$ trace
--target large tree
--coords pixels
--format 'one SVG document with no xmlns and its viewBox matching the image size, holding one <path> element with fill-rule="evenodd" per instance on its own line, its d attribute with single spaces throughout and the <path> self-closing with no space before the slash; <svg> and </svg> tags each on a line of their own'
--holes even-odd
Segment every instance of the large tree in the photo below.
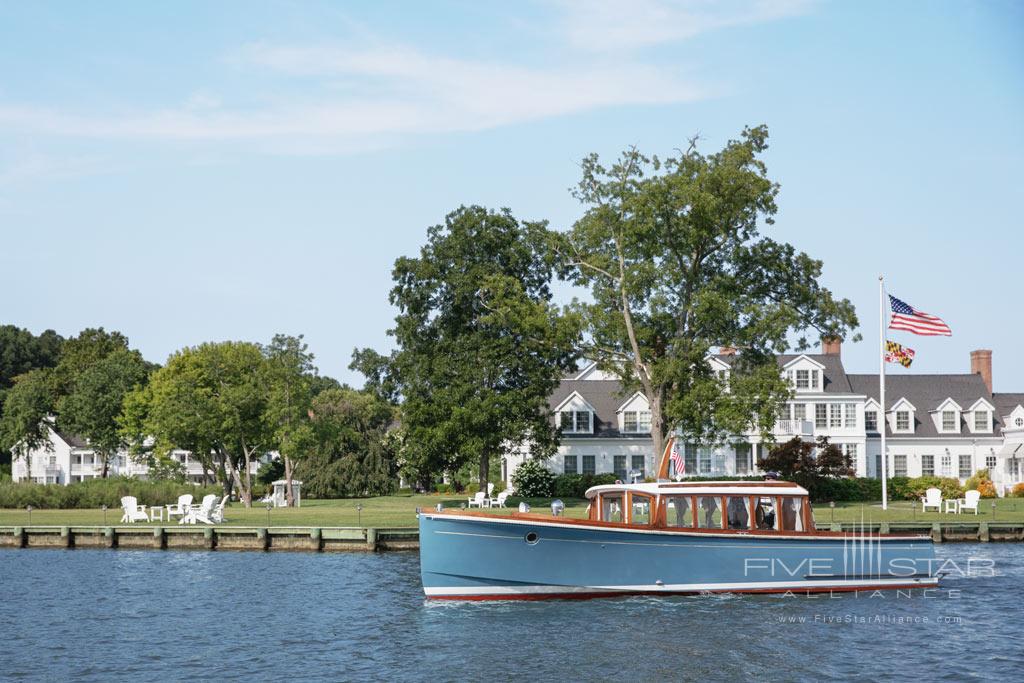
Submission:
<svg viewBox="0 0 1024 683">
<path fill-rule="evenodd" d="M 53 401 L 51 369 L 36 369 L 17 377 L 6 398 L 2 418 L 0 418 L 0 443 L 7 444 L 16 450 L 17 454 L 25 458 L 27 472 L 31 474 L 31 453 L 40 449 L 50 450 L 51 445 L 47 418 L 53 409 Z"/>
<path fill-rule="evenodd" d="M 302 479 L 304 489 L 310 496 L 323 497 L 383 495 L 393 492 L 396 480 L 396 467 L 394 455 L 387 434 L 396 412 L 395 407 L 384 401 L 372 392 L 354 390 L 348 387 L 327 389 L 316 396 L 311 405 L 311 421 L 301 426 L 295 438 L 307 441 L 307 455 L 298 461 L 296 469 Z"/>
<path fill-rule="evenodd" d="M 110 457 L 129 445 L 118 421 L 121 416 L 126 395 L 146 382 L 150 367 L 138 351 L 117 348 L 85 366 L 67 386 L 68 393 L 57 400 L 57 422 L 59 427 L 87 439 L 89 444 L 102 459 L 102 477 L 108 477 Z"/>
<path fill-rule="evenodd" d="M 581 181 L 574 192 L 587 211 L 568 233 L 554 238 L 567 275 L 592 291 L 593 302 L 579 305 L 589 335 L 585 351 L 605 369 L 617 374 L 628 387 L 642 389 L 650 403 L 655 454 L 661 456 L 666 436 L 678 429 L 698 440 L 716 442 L 753 428 L 768 434 L 790 391 L 777 368 L 775 355 L 789 350 L 794 336 L 796 349 L 808 348 L 807 331 L 844 338 L 858 323 L 850 301 L 836 299 L 821 283 L 822 264 L 788 244 L 759 234 L 762 226 L 773 226 L 779 186 L 769 178 L 761 157 L 767 148 L 766 127 L 745 128 L 739 140 L 730 140 L 721 151 L 703 155 L 695 144 L 667 159 L 648 158 L 634 148 L 627 151 L 608 169 L 593 154 L 583 161 Z M 738 348 L 728 379 L 715 375 L 706 358 L 716 347 Z"/>
<path fill-rule="evenodd" d="M 306 426 L 309 420 L 317 369 L 313 363 L 314 357 L 301 335 L 297 337 L 279 334 L 262 350 L 266 358 L 264 384 L 267 395 L 266 418 L 276 447 L 284 462 L 284 476 L 286 483 L 286 502 L 289 507 L 294 505 L 292 486 L 295 464 L 309 453 L 310 443 Z"/>
<path fill-rule="evenodd" d="M 147 435 L 154 437 L 157 453 L 176 448 L 188 449 L 208 467 L 215 466 L 226 494 L 235 490 L 247 507 L 252 503 L 252 482 L 248 462 L 268 450 L 274 437 L 266 419 L 267 394 L 264 380 L 267 362 L 259 345 L 243 342 L 221 342 L 183 349 L 171 356 L 166 366 L 153 374 L 147 387 L 137 390 L 127 398 L 123 428 L 137 441 Z"/>
<path fill-rule="evenodd" d="M 489 461 L 513 444 L 528 443 L 537 453 L 552 449 L 556 436 L 545 399 L 576 358 L 578 330 L 574 316 L 564 317 L 551 302 L 552 262 L 546 249 L 547 232 L 545 223 L 520 223 L 507 209 L 497 212 L 471 205 L 448 214 L 444 224 L 432 227 L 418 257 L 399 257 L 392 272 L 395 283 L 389 301 L 400 310 L 392 333 L 398 346 L 386 364 L 387 372 L 376 372 L 371 366 L 383 357 L 364 351 L 354 354 L 354 366 L 366 372 L 380 394 L 398 393 L 401 397 L 401 419 L 405 437 L 404 456 L 422 481 L 444 471 L 454 471 L 467 462 L 477 462 L 481 487 L 489 481 Z"/>
<path fill-rule="evenodd" d="M 56 365 L 63 341 L 62 337 L 52 330 L 46 330 L 37 337 L 28 330 L 11 325 L 2 325 L 0 329 L 0 417 L 3 412 L 3 406 L 7 392 L 13 386 L 16 377 L 38 369 L 50 368 Z M 0 463 L 8 462 L 11 449 L 16 442 L 8 442 L 0 436 Z"/>
</svg>

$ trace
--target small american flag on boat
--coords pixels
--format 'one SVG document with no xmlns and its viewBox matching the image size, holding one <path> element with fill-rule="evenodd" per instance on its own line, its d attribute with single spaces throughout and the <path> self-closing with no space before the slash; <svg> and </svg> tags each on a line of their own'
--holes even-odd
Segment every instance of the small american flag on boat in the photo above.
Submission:
<svg viewBox="0 0 1024 683">
<path fill-rule="evenodd" d="M 685 464 L 678 441 L 673 440 L 670 453 L 670 459 L 675 466 L 675 471 L 677 475 L 685 475 Z"/>
<path fill-rule="evenodd" d="M 952 336 L 951 330 L 945 322 L 937 317 L 915 309 L 908 304 L 893 296 L 889 295 L 892 314 L 889 325 L 890 329 L 910 331 L 915 334 L 927 336 Z"/>
</svg>

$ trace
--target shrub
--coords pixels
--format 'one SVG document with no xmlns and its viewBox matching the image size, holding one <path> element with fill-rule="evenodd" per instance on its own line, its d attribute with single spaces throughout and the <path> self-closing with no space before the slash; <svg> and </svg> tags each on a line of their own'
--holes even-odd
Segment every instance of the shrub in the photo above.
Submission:
<svg viewBox="0 0 1024 683">
<path fill-rule="evenodd" d="M 940 488 L 943 498 L 957 498 L 962 497 L 964 489 L 960 484 L 958 479 L 952 478 L 945 478 L 934 476 L 924 476 L 915 478 L 909 480 L 908 485 L 911 500 L 918 500 L 924 496 L 928 488 Z"/>
<path fill-rule="evenodd" d="M 908 477 L 901 476 L 899 477 L 890 477 L 888 485 L 888 494 L 891 500 L 914 500 L 914 496 L 912 492 L 910 483 L 911 479 Z"/>
<path fill-rule="evenodd" d="M 446 484 L 443 483 L 435 485 L 435 492 L 439 494 L 449 494 L 454 493 L 454 486 L 451 484 Z"/>
<path fill-rule="evenodd" d="M 512 483 L 517 496 L 543 498 L 550 497 L 554 490 L 555 476 L 537 460 L 527 460 L 518 467 L 512 477 Z"/>
<path fill-rule="evenodd" d="M 615 484 L 616 478 L 612 472 L 603 474 L 565 474 L 557 476 L 554 481 L 554 496 L 562 498 L 583 498 L 587 490 L 593 486 L 609 484 Z"/>
<path fill-rule="evenodd" d="M 874 478 L 817 477 L 802 481 L 796 478 L 798 483 L 807 488 L 812 502 L 820 503 L 833 501 L 852 502 L 869 502 L 881 500 L 881 481 Z"/>
<path fill-rule="evenodd" d="M 106 505 L 110 508 L 119 508 L 121 496 L 135 496 L 142 505 L 165 505 L 175 501 L 180 494 L 191 493 L 198 499 L 207 494 L 223 494 L 219 486 L 201 486 L 164 481 L 149 481 L 126 477 L 105 478 L 94 479 L 65 486 L 57 485 L 44 485 L 26 482 L 15 483 L 9 482 L 0 483 L 0 508 L 23 508 L 29 505 L 42 509 L 96 508 Z"/>
<path fill-rule="evenodd" d="M 1024 483 L 1017 483 L 1013 488 L 1011 492 L 1011 496 L 1017 498 L 1024 498 Z"/>
<path fill-rule="evenodd" d="M 965 490 L 978 490 L 982 498 L 993 498 L 997 497 L 995 486 L 991 479 L 989 469 L 985 468 L 979 470 L 967 480 L 965 486 Z"/>
</svg>

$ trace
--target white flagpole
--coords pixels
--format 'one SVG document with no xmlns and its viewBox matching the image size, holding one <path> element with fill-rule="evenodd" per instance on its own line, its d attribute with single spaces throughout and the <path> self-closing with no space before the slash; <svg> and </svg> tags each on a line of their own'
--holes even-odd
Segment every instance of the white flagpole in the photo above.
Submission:
<svg viewBox="0 0 1024 683">
<path fill-rule="evenodd" d="M 882 493 L 882 509 L 887 511 L 887 458 L 886 443 L 887 413 L 885 395 L 885 356 L 886 352 L 885 343 L 886 313 L 888 309 L 885 299 L 883 276 L 879 275 L 880 316 L 880 405 L 880 411 L 878 424 L 881 440 L 881 471 Z"/>
</svg>

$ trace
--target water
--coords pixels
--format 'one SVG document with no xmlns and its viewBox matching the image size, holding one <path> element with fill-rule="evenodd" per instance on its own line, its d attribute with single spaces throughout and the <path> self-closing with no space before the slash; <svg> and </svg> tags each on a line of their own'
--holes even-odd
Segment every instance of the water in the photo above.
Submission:
<svg viewBox="0 0 1024 683">
<path fill-rule="evenodd" d="M 435 681 L 716 679 L 721 680 L 879 679 L 962 680 L 969 676 L 1020 681 L 1024 654 L 1022 591 L 1024 544 L 950 544 L 937 547 L 938 555 L 966 573 L 968 560 L 974 558 L 972 576 L 951 576 L 937 595 L 861 597 L 708 596 L 504 603 L 427 603 L 421 594 L 416 553 L 344 554 L 119 551 L 101 550 L 0 550 L 0 679 L 12 681 L 381 680 Z M 995 576 L 978 564 L 993 563 Z"/>
</svg>

